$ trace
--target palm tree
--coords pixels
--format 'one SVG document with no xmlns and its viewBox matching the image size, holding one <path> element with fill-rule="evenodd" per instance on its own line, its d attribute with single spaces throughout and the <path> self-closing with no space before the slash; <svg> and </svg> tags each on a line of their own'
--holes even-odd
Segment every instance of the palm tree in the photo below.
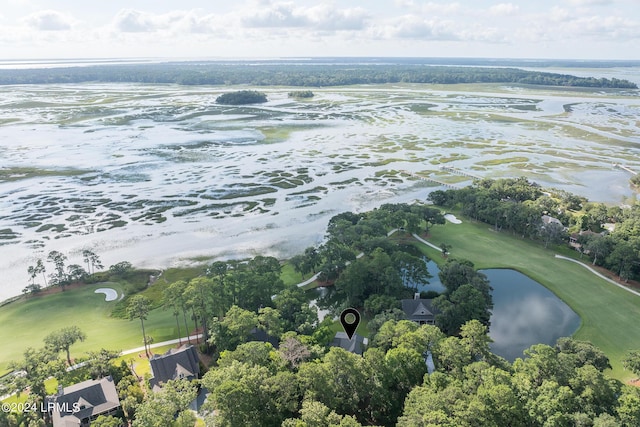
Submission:
<svg viewBox="0 0 640 427">
<path fill-rule="evenodd" d="M 149 353 L 147 347 L 147 338 L 144 327 L 144 323 L 151 308 L 151 303 L 150 299 L 142 295 L 134 295 L 130 300 L 127 309 L 127 315 L 130 320 L 136 319 L 140 319 L 141 323 L 144 347 L 147 358 L 149 357 Z"/>
<path fill-rule="evenodd" d="M 180 281 L 170 284 L 163 292 L 163 303 L 166 308 L 173 308 L 173 314 L 176 319 L 176 323 L 178 332 L 179 344 L 181 344 L 181 329 L 179 320 L 180 310 L 182 309 L 184 314 L 184 305 L 183 296 L 186 285 L 185 281 Z M 188 335 L 187 325 L 185 316 L 185 331 Z"/>
</svg>

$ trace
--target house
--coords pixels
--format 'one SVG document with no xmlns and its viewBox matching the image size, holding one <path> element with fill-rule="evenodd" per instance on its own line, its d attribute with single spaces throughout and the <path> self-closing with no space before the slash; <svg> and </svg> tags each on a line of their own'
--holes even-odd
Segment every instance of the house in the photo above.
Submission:
<svg viewBox="0 0 640 427">
<path fill-rule="evenodd" d="M 253 328 L 250 332 L 249 336 L 247 339 L 248 342 L 256 341 L 260 342 L 269 343 L 273 346 L 274 349 L 278 349 L 280 343 L 279 339 L 271 335 L 267 334 L 267 332 L 260 328 Z"/>
<path fill-rule="evenodd" d="M 415 293 L 413 299 L 405 299 L 401 300 L 402 309 L 406 315 L 407 319 L 415 322 L 421 325 L 424 324 L 435 324 L 435 316 L 440 312 L 432 305 L 433 299 L 420 299 L 420 293 Z"/>
<path fill-rule="evenodd" d="M 368 344 L 368 339 L 356 333 L 349 339 L 348 335 L 344 332 L 337 332 L 335 336 L 330 345 L 330 346 L 335 347 L 340 347 L 350 352 L 360 355 L 362 355 L 365 349 Z"/>
<path fill-rule="evenodd" d="M 542 215 L 541 219 L 544 227 L 544 225 L 554 224 L 557 224 L 563 227 L 564 229 L 564 224 L 558 219 L 554 217 L 552 217 L 548 215 Z"/>
<path fill-rule="evenodd" d="M 597 235 L 599 234 L 588 230 L 585 231 L 581 231 L 578 233 L 572 233 L 569 238 L 569 245 L 579 252 L 584 252 L 582 253 L 588 254 L 589 252 L 588 250 L 582 251 L 582 245 L 579 241 L 580 236 L 584 236 L 585 235 L 590 236 Z"/>
<path fill-rule="evenodd" d="M 65 388 L 59 387 L 58 394 L 47 398 L 47 408 L 51 416 L 53 427 L 86 427 L 100 415 L 116 415 L 120 409 L 120 403 L 115 384 L 111 376 L 97 380 L 89 380 Z"/>
<path fill-rule="evenodd" d="M 184 345 L 176 349 L 171 349 L 162 355 L 155 355 L 149 360 L 151 367 L 152 377 L 150 381 L 151 388 L 156 392 L 165 383 L 170 380 L 181 379 L 193 380 L 200 377 L 200 369 L 199 358 L 196 349 L 193 345 Z"/>
</svg>

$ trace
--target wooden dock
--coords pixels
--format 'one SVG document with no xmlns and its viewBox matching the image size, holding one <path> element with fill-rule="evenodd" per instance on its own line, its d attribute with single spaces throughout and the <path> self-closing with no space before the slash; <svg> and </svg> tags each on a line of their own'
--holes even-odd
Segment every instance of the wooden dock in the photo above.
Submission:
<svg viewBox="0 0 640 427">
<path fill-rule="evenodd" d="M 431 177 L 427 177 L 413 173 L 409 171 L 403 170 L 400 171 L 400 172 L 407 175 L 417 178 L 421 180 L 434 183 L 451 189 L 460 189 L 461 187 L 457 185 L 449 183 L 444 182 Z"/>
<path fill-rule="evenodd" d="M 453 167 L 447 166 L 442 165 L 441 167 L 440 165 L 440 169 L 447 172 L 459 175 L 469 177 L 475 179 L 483 179 L 480 177 Z"/>
</svg>

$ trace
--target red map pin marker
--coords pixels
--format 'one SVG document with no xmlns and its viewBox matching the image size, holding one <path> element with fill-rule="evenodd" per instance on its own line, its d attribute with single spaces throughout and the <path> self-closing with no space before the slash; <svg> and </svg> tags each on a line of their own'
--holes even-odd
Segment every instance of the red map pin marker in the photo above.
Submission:
<svg viewBox="0 0 640 427">
<path fill-rule="evenodd" d="M 347 336 L 351 340 L 360 322 L 360 314 L 356 309 L 352 308 L 347 308 L 341 313 L 340 317 L 340 321 Z"/>
</svg>

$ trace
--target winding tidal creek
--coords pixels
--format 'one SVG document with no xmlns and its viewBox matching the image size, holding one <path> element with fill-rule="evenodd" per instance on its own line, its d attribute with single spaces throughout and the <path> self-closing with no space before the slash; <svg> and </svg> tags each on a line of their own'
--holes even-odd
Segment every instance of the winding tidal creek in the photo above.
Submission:
<svg viewBox="0 0 640 427">
<path fill-rule="evenodd" d="M 423 176 L 458 186 L 468 185 L 473 178 L 441 170 L 442 165 L 477 176 L 493 178 L 525 176 L 545 186 L 565 189 L 593 200 L 616 204 L 634 196 L 629 172 L 611 166 L 617 162 L 640 172 L 639 100 L 637 91 L 540 89 L 490 85 L 433 86 L 425 85 L 386 85 L 314 89 L 315 97 L 304 101 L 287 98 L 287 88 L 262 88 L 270 102 L 249 106 L 217 106 L 216 96 L 234 89 L 219 87 L 186 87 L 174 85 L 90 84 L 78 85 L 0 86 L 0 300 L 18 294 L 28 282 L 27 268 L 52 250 L 64 252 L 72 263 L 82 264 L 81 249 L 93 249 L 107 266 L 126 259 L 137 266 L 162 268 L 210 259 L 267 254 L 285 258 L 321 241 L 329 217 L 346 210 L 361 211 L 386 203 L 423 201 L 431 190 L 443 188 Z"/>
</svg>

